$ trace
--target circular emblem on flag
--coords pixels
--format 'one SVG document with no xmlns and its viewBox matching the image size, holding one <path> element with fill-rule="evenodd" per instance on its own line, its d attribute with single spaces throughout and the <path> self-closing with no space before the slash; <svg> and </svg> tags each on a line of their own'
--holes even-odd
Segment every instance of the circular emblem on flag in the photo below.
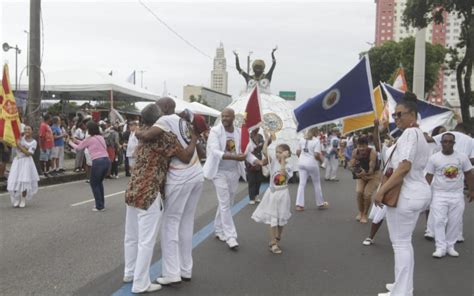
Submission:
<svg viewBox="0 0 474 296">
<path fill-rule="evenodd" d="M 181 118 L 180 117 L 179 123 L 179 127 L 180 135 L 187 145 L 188 144 L 191 142 L 191 129 L 189 123 Z"/>
<path fill-rule="evenodd" d="M 245 120 L 244 115 L 239 113 L 240 114 L 235 114 L 234 123 L 233 121 L 234 126 L 238 128 L 242 127 L 243 124 Z"/>
<path fill-rule="evenodd" d="M 275 113 L 265 113 L 263 117 L 263 125 L 264 129 L 268 129 L 271 132 L 276 132 L 280 131 L 283 127 L 283 122 L 281 118 Z"/>
<path fill-rule="evenodd" d="M 340 91 L 337 89 L 332 89 L 334 90 L 330 90 L 323 99 L 322 103 L 322 107 L 326 110 L 330 109 L 336 105 L 339 102 L 340 98 Z"/>
</svg>

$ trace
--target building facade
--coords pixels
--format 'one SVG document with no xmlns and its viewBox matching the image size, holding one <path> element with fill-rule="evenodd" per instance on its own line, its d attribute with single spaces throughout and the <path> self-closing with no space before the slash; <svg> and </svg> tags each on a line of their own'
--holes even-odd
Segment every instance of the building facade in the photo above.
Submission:
<svg viewBox="0 0 474 296">
<path fill-rule="evenodd" d="M 406 29 L 403 25 L 403 14 L 406 4 L 406 0 L 376 0 L 376 29 L 375 44 L 378 46 L 387 41 L 392 40 L 397 42 L 404 38 L 415 36 L 416 30 L 413 28 Z M 428 95 L 428 101 L 435 104 L 442 105 L 448 103 L 451 107 L 460 108 L 459 98 L 456 81 L 456 72 L 452 71 L 440 69 L 440 73 L 437 81 L 434 87 Z M 430 24 L 427 28 L 426 41 L 435 44 L 439 44 L 446 47 L 455 47 L 459 40 L 461 20 L 455 14 L 445 14 L 445 23 L 439 24 Z"/>
<path fill-rule="evenodd" d="M 190 102 L 193 97 L 197 100 L 202 100 L 201 103 L 205 102 L 208 106 L 220 111 L 221 111 L 231 103 L 232 99 L 231 95 L 224 93 L 219 92 L 212 89 L 201 86 L 187 85 L 183 87 L 183 99 Z"/>
<path fill-rule="evenodd" d="M 213 62 L 213 69 L 211 72 L 211 89 L 221 93 L 228 93 L 228 74 L 226 70 L 226 61 L 223 43 L 221 42 L 219 47 L 216 50 L 216 55 Z"/>
</svg>

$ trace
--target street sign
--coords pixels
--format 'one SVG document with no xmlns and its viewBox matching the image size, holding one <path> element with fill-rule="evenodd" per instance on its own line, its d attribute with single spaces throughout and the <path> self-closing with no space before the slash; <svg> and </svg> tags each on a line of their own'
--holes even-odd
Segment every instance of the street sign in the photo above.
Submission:
<svg viewBox="0 0 474 296">
<path fill-rule="evenodd" d="M 288 101 L 295 101 L 296 97 L 296 92 L 294 91 L 280 91 L 279 94 L 280 97 Z"/>
</svg>

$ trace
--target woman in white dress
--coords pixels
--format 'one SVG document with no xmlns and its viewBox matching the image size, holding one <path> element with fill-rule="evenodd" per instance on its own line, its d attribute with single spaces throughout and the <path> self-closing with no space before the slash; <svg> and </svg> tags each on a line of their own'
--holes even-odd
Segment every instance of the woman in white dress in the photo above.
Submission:
<svg viewBox="0 0 474 296">
<path fill-rule="evenodd" d="M 385 285 L 389 293 L 379 293 L 378 296 L 413 296 L 414 253 L 412 242 L 412 235 L 420 213 L 428 207 L 431 200 L 431 189 L 424 176 L 424 170 L 428 160 L 430 149 L 421 129 L 417 125 L 417 102 L 416 95 L 406 92 L 402 101 L 397 104 L 393 117 L 398 128 L 403 131 L 389 157 L 389 166 L 393 170 L 387 170 L 385 175 L 390 177 L 379 189 L 375 198 L 375 204 L 381 207 L 383 196 L 392 188 L 401 185 L 401 189 L 396 207 L 387 207 L 386 219 L 395 259 L 395 272 L 394 283 Z"/>
<path fill-rule="evenodd" d="M 7 191 L 9 191 L 13 207 L 17 207 L 24 208 L 26 205 L 26 199 L 31 200 L 32 196 L 37 193 L 39 177 L 37 170 L 32 157 L 37 147 L 37 142 L 32 137 L 32 130 L 30 126 L 25 126 L 24 131 L 24 136 L 17 142 L 17 154 L 13 161 L 8 179 Z"/>
</svg>

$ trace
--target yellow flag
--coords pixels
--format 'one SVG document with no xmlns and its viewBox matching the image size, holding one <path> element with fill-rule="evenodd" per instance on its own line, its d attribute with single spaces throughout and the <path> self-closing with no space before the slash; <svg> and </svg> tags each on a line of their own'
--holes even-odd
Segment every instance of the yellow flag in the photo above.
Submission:
<svg viewBox="0 0 474 296">
<path fill-rule="evenodd" d="M 349 118 L 343 120 L 343 134 L 345 134 L 366 128 L 374 126 L 374 118 L 380 118 L 384 107 L 381 90 L 380 86 L 377 86 L 373 91 L 374 96 L 375 108 L 375 113 L 366 114 L 353 117 Z"/>
<path fill-rule="evenodd" d="M 5 64 L 3 68 L 3 72 L 1 84 L 0 89 L 0 141 L 1 141 L 13 147 L 16 147 L 17 140 L 20 139 L 20 121 L 15 99 L 10 85 L 8 64 Z"/>
</svg>

